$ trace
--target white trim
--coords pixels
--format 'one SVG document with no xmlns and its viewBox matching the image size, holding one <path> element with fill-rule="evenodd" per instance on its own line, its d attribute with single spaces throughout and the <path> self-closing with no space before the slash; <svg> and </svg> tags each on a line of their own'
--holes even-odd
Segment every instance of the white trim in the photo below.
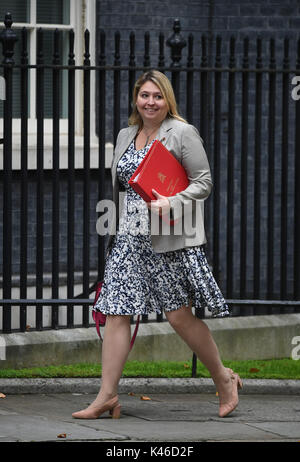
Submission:
<svg viewBox="0 0 300 462">
<path fill-rule="evenodd" d="M 28 170 L 36 170 L 37 166 L 36 137 L 36 133 L 28 136 Z M 44 170 L 52 170 L 52 134 L 45 134 L 44 139 Z M 60 135 L 60 169 L 68 169 L 68 135 Z M 83 136 L 75 136 L 75 169 L 82 169 L 84 165 L 83 152 Z M 20 137 L 15 137 L 13 147 L 12 170 L 21 170 Z M 99 169 L 99 149 L 98 144 L 91 141 L 90 154 L 90 169 Z M 110 143 L 106 143 L 105 150 L 105 168 L 111 168 L 113 152 L 113 145 Z M 2 156 L 3 147 L 1 144 L 0 149 L 0 170 L 3 170 L 3 154 Z"/>
<path fill-rule="evenodd" d="M 32 130 L 32 123 L 31 121 L 35 120 L 35 112 L 36 90 L 36 69 L 31 69 L 29 72 L 29 88 L 30 100 L 29 115 L 30 119 L 28 120 L 28 129 Z M 29 31 L 30 36 L 29 41 L 29 61 L 36 65 L 36 46 L 37 38 L 36 29 L 34 28 Z M 30 123 L 30 129 L 29 127 Z M 14 132 L 14 126 L 13 129 Z M 14 120 L 13 123 L 14 125 Z"/>
<path fill-rule="evenodd" d="M 28 29 L 32 29 L 35 28 L 37 29 L 41 27 L 42 29 L 49 30 L 53 30 L 57 29 L 64 30 L 68 30 L 72 29 L 72 25 L 49 24 L 44 24 L 38 23 L 29 22 L 31 23 L 13 23 L 13 28 L 16 29 L 22 28 L 25 27 Z"/>
<path fill-rule="evenodd" d="M 92 0 L 84 0 L 85 5 L 84 10 L 84 29 L 88 29 L 90 33 L 90 58 L 91 64 L 93 67 L 96 63 L 96 2 Z M 94 70 L 91 74 L 91 93 L 90 97 L 91 111 L 91 118 L 90 122 L 91 132 L 91 136 L 95 138 L 96 132 L 95 122 L 96 108 L 95 102 L 96 100 L 96 73 Z"/>
<path fill-rule="evenodd" d="M 30 0 L 30 20 L 36 24 L 36 18 L 37 14 L 36 13 L 37 10 L 36 5 L 37 7 L 36 2 L 38 0 Z"/>
<path fill-rule="evenodd" d="M 84 38 L 83 37 L 84 32 L 83 17 L 83 0 L 78 0 L 75 7 L 71 11 L 73 15 L 73 22 L 75 34 L 74 48 L 75 60 L 75 65 L 83 65 Z M 76 97 L 75 107 L 79 108 L 75 111 L 75 134 L 82 136 L 83 134 L 83 72 L 80 71 L 75 73 L 75 99 Z"/>
</svg>

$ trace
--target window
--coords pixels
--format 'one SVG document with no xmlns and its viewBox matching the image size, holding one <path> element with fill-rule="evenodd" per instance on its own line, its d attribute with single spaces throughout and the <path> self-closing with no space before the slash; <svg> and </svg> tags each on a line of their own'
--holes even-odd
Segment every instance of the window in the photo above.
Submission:
<svg viewBox="0 0 300 462">
<path fill-rule="evenodd" d="M 44 50 L 44 62 L 51 65 L 53 58 L 53 31 L 57 28 L 60 32 L 60 53 L 62 64 L 67 64 L 69 51 L 68 34 L 69 30 L 73 29 L 75 33 L 75 50 L 76 64 L 82 64 L 83 56 L 83 35 L 84 29 L 88 28 L 90 32 L 91 60 L 93 65 L 95 41 L 95 0 L 1 0 L 0 7 L 0 28 L 3 28 L 2 24 L 6 13 L 11 12 L 13 21 L 13 28 L 19 39 L 15 46 L 14 59 L 16 63 L 20 63 L 21 45 L 21 29 L 26 26 L 28 33 L 28 56 L 30 64 L 36 64 L 37 44 L 37 32 L 40 27 L 44 30 L 43 46 Z M 45 71 L 44 96 L 45 118 L 45 133 L 51 133 L 52 127 L 51 121 L 52 113 L 52 73 L 50 69 Z M 34 133 L 36 129 L 36 69 L 31 69 L 29 73 L 29 132 Z M 82 72 L 78 71 L 76 75 L 76 94 L 78 98 L 78 104 L 76 104 L 76 134 L 82 134 L 82 99 L 83 87 Z M 13 132 L 20 132 L 20 89 L 18 72 L 15 68 L 13 95 L 14 94 L 14 121 Z M 66 69 L 61 74 L 61 125 L 62 133 L 67 125 L 67 87 L 68 79 Z M 3 105 L 0 104 L 0 119 L 3 115 Z M 90 102 L 94 100 L 93 95 Z"/>
</svg>

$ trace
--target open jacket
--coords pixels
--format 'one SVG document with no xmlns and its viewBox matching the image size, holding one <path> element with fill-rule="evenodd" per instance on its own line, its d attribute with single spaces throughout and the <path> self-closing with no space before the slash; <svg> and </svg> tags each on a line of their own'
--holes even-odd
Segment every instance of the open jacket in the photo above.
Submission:
<svg viewBox="0 0 300 462">
<path fill-rule="evenodd" d="M 155 252 L 166 252 L 188 247 L 204 244 L 206 240 L 204 225 L 204 201 L 210 194 L 212 187 L 211 174 L 206 154 L 199 134 L 196 128 L 191 125 L 172 118 L 166 118 L 161 125 L 157 137 L 185 168 L 190 185 L 184 190 L 168 198 L 171 206 L 171 217 L 176 222 L 170 226 L 165 235 L 162 230 L 167 225 L 159 216 L 161 231 L 158 235 L 151 235 L 152 246 Z M 112 223 L 108 247 L 112 244 L 114 230 L 117 229 L 119 217 L 119 198 L 120 186 L 116 172 L 118 162 L 136 136 L 138 130 L 138 126 L 130 126 L 119 132 L 114 152 L 111 169 L 113 193 L 113 199 L 116 206 L 115 222 Z M 151 221 L 151 214 L 149 210 L 149 218 Z"/>
</svg>

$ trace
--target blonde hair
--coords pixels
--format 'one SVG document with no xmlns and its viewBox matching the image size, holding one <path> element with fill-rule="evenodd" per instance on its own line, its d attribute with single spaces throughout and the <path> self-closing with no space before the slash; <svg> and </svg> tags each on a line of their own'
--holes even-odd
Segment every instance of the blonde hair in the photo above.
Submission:
<svg viewBox="0 0 300 462">
<path fill-rule="evenodd" d="M 140 90 L 143 85 L 148 81 L 150 81 L 156 85 L 159 89 L 166 103 L 168 108 L 168 112 L 167 117 L 174 118 L 178 120 L 186 123 L 186 120 L 181 117 L 178 112 L 177 105 L 173 89 L 170 81 L 164 74 L 157 70 L 149 70 L 139 77 L 135 84 L 133 91 L 133 98 L 132 105 L 133 107 L 131 115 L 129 118 L 129 125 L 138 125 L 139 129 L 141 129 L 143 125 L 142 119 L 137 109 L 136 104 L 137 98 Z"/>
</svg>

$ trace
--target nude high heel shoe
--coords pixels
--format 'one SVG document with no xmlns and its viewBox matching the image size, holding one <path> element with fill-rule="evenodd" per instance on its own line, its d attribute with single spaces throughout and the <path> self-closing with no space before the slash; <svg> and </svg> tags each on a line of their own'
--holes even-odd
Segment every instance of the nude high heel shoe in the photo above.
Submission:
<svg viewBox="0 0 300 462">
<path fill-rule="evenodd" d="M 81 411 L 76 412 L 72 414 L 72 417 L 80 419 L 96 419 L 100 417 L 103 413 L 109 411 L 109 413 L 112 417 L 114 419 L 119 419 L 120 417 L 121 406 L 118 401 L 118 396 L 115 396 L 100 407 L 93 406 L 89 406 L 89 407 Z"/>
<path fill-rule="evenodd" d="M 237 406 L 239 401 L 238 394 L 238 388 L 242 388 L 243 385 L 241 380 L 238 374 L 232 373 L 231 377 L 232 381 L 232 397 L 230 401 L 228 403 L 220 404 L 219 411 L 219 417 L 224 417 L 231 413 Z"/>
</svg>

